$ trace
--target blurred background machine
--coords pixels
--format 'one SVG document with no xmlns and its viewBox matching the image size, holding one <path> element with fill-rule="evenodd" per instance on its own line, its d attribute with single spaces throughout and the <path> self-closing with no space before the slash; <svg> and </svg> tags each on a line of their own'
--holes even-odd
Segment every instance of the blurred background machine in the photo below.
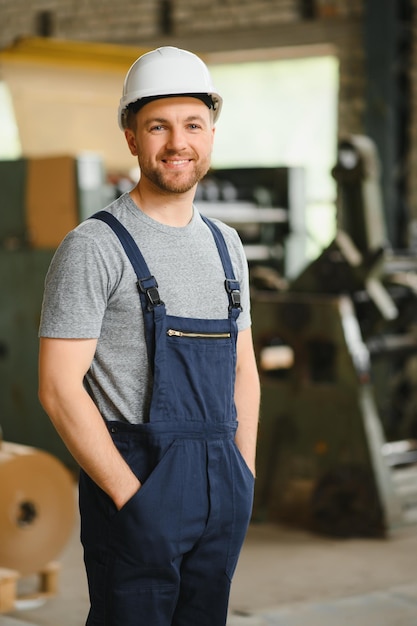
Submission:
<svg viewBox="0 0 417 626">
<path fill-rule="evenodd" d="M 333 171 L 338 187 L 338 226 L 334 242 L 282 290 L 253 285 L 253 328 L 262 384 L 262 407 L 258 454 L 258 472 L 254 518 L 285 521 L 336 536 L 381 536 L 403 524 L 417 521 L 417 405 L 416 260 L 410 252 L 393 253 L 387 241 L 380 197 L 379 163 L 374 144 L 365 137 L 354 136 L 340 142 L 337 163 Z"/>
<path fill-rule="evenodd" d="M 43 449 L 54 455 L 73 468 L 75 464 L 37 400 L 38 331 L 45 276 L 54 253 L 62 238 L 83 219 L 111 200 L 115 189 L 107 187 L 102 159 L 94 154 L 81 154 L 75 157 L 67 155 L 0 161 L 0 204 L 2 208 L 2 218 L 0 222 L 0 288 L 2 296 L 0 310 L 0 423 L 6 440 Z"/>
<path fill-rule="evenodd" d="M 244 246 L 247 259 L 251 267 L 253 277 L 259 274 L 270 276 L 276 286 L 283 286 L 282 278 L 297 275 L 306 262 L 305 191 L 305 170 L 300 167 L 242 167 L 238 168 L 217 169 L 210 171 L 197 188 L 195 203 L 198 209 L 208 217 L 217 218 L 231 225 L 237 229 Z M 271 268 L 274 272 L 268 272 L 266 268 Z"/>
</svg>

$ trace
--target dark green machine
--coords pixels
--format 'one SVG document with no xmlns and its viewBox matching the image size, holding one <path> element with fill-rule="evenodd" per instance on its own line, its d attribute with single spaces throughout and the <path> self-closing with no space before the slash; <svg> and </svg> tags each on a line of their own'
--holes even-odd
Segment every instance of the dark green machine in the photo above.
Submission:
<svg viewBox="0 0 417 626">
<path fill-rule="evenodd" d="M 56 456 L 75 469 L 75 463 L 56 432 L 38 400 L 38 332 L 45 276 L 55 249 L 37 248 L 29 241 L 27 213 L 27 185 L 28 159 L 23 158 L 9 161 L 0 161 L 0 291 L 1 295 L 0 314 L 0 429 L 5 440 L 45 450 Z M 97 189 L 91 189 L 91 180 L 85 190 L 82 186 L 84 162 L 88 157 L 74 159 L 78 169 L 78 177 L 74 166 L 74 183 L 77 187 L 79 207 L 81 218 L 94 211 L 97 204 L 102 205 L 100 174 L 94 177 L 97 181 Z M 93 165 L 100 169 L 101 163 L 91 155 L 84 167 L 90 175 Z M 52 207 L 60 207 L 60 199 L 51 190 L 48 197 Z"/>
<path fill-rule="evenodd" d="M 0 308 L 0 422 L 5 440 L 44 449 L 71 464 L 71 459 L 37 400 L 37 387 L 38 331 L 44 279 L 52 256 L 52 251 L 29 250 L 0 250 L 0 284 L 2 295 L 2 304 Z"/>
<path fill-rule="evenodd" d="M 258 474 L 254 512 L 254 519 L 281 521 L 304 526 L 329 534 L 344 536 L 352 534 L 362 536 L 383 534 L 385 527 L 383 506 L 390 510 L 390 518 L 398 518 L 395 501 L 389 491 L 388 471 L 381 453 L 384 440 L 373 394 L 367 348 L 363 342 L 352 302 L 348 296 L 257 293 L 253 303 L 253 327 L 262 383 L 262 405 L 258 452 Z"/>
<path fill-rule="evenodd" d="M 20 159 L 11 161 L 0 161 L 0 201 L 1 209 L 0 232 L 0 291 L 1 295 L 0 318 L 0 427 L 5 440 L 44 449 L 71 464 L 71 458 L 38 402 L 37 393 L 38 331 L 44 280 L 54 250 L 35 250 L 28 245 L 25 209 L 27 159 Z"/>
<path fill-rule="evenodd" d="M 417 355 L 417 338 L 413 326 L 417 310 L 413 259 L 394 256 L 387 245 L 379 191 L 378 159 L 372 142 L 365 137 L 352 137 L 340 143 L 338 162 L 333 172 L 339 187 L 338 227 L 335 239 L 328 248 L 282 291 L 255 287 L 252 300 L 254 337 L 262 384 L 262 404 L 258 451 L 258 475 L 253 519 L 283 521 L 335 536 L 382 536 L 401 525 L 417 521 L 416 411 L 405 430 L 399 426 L 403 420 L 397 382 Z"/>
</svg>

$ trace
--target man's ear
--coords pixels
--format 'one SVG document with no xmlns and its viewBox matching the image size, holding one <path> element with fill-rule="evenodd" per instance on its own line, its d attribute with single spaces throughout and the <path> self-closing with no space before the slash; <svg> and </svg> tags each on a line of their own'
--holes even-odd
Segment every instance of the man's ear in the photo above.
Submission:
<svg viewBox="0 0 417 626">
<path fill-rule="evenodd" d="M 130 129 L 126 129 L 124 134 L 130 151 L 133 156 L 138 156 L 138 153 L 136 139 L 134 134 L 132 130 Z"/>
</svg>

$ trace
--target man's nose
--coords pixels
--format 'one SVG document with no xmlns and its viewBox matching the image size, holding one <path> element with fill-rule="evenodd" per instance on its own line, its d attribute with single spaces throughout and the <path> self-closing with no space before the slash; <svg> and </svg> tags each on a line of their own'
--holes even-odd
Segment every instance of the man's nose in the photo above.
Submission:
<svg viewBox="0 0 417 626">
<path fill-rule="evenodd" d="M 179 151 L 186 147 L 186 139 L 184 130 L 180 128 L 174 128 L 170 131 L 167 143 L 167 147 L 171 150 Z"/>
</svg>

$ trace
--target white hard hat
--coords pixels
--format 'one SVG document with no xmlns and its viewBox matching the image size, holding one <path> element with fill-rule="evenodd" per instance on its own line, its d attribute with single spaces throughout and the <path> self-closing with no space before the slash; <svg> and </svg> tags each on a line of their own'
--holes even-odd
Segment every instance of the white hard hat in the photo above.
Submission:
<svg viewBox="0 0 417 626">
<path fill-rule="evenodd" d="M 218 118 L 222 104 L 222 99 L 213 86 L 209 70 L 203 61 L 196 55 L 188 51 L 169 46 L 158 48 L 139 57 L 130 68 L 124 81 L 123 92 L 118 111 L 119 126 L 123 131 L 126 127 L 126 113 L 128 105 L 146 98 L 153 99 L 170 96 L 189 95 L 202 98 L 206 103 L 210 102 L 214 111 L 214 123 Z M 210 100 L 206 97 L 210 95 Z"/>
</svg>

